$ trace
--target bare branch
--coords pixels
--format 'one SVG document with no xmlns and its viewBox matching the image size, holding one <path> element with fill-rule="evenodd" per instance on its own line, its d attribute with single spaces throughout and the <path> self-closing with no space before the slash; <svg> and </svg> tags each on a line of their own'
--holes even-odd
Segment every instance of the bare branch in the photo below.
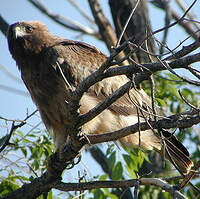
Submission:
<svg viewBox="0 0 200 199">
<path fill-rule="evenodd" d="M 199 71 L 195 69 L 190 66 L 188 66 L 188 70 L 196 77 L 199 79 L 200 79 L 200 71 Z"/>
<path fill-rule="evenodd" d="M 9 25 L 1 15 L 0 16 L 0 28 L 1 32 L 5 35 L 3 36 L 7 36 L 7 31 L 9 27 Z"/>
<path fill-rule="evenodd" d="M 21 96 L 30 97 L 30 94 L 28 92 L 14 88 L 10 87 L 6 85 L 1 85 L 0 83 L 0 90 L 5 90 L 5 91 L 17 94 Z"/>
<path fill-rule="evenodd" d="M 176 2 L 182 10 L 184 12 L 185 12 L 187 8 L 186 7 L 186 6 L 183 1 L 179 0 L 176 0 Z M 194 16 L 192 12 L 191 14 L 191 11 L 187 13 L 187 17 L 188 16 L 190 20 L 194 20 Z M 200 27 L 197 25 L 199 24 L 193 23 L 196 28 L 199 29 Z"/>
<path fill-rule="evenodd" d="M 131 187 L 135 187 L 139 181 L 140 186 L 141 185 L 150 185 L 157 186 L 170 193 L 173 197 L 181 199 L 186 199 L 186 197 L 181 193 L 174 188 L 175 187 L 171 185 L 160 179 L 156 178 L 143 178 L 139 179 L 126 180 L 114 181 L 97 181 L 82 183 L 69 183 L 57 182 L 52 186 L 55 188 L 62 191 L 73 191 L 88 190 L 100 188 L 112 188 Z"/>
<path fill-rule="evenodd" d="M 127 82 L 127 83 L 118 89 L 110 95 L 105 100 L 100 103 L 95 107 L 92 109 L 87 113 L 83 115 L 79 116 L 79 120 L 78 127 L 81 126 L 91 120 L 98 115 L 104 110 L 107 108 L 118 99 L 125 94 L 129 90 L 131 86 L 131 82 Z"/>
<path fill-rule="evenodd" d="M 176 25 L 177 24 L 181 23 L 184 19 L 184 18 L 194 5 L 197 1 L 198 0 L 194 0 L 193 2 L 185 12 L 182 16 L 177 18 L 176 21 L 166 26 L 155 31 L 148 35 L 147 36 L 145 39 L 146 40 L 150 38 L 152 34 L 153 35 L 154 35 L 165 30 L 166 29 L 170 28 Z M 197 39 L 196 37 L 195 41 Z"/>
<path fill-rule="evenodd" d="M 98 39 L 100 38 L 98 33 L 92 29 L 84 26 L 80 23 L 69 18 L 62 16 L 59 14 L 55 14 L 50 11 L 41 1 L 42 0 L 28 0 L 29 2 L 37 8 L 43 13 L 49 17 L 54 21 L 59 24 L 65 27 L 66 28 L 76 31 L 86 34 L 94 36 L 98 38 Z"/>
<path fill-rule="evenodd" d="M 200 86 L 200 82 L 193 80 L 190 79 L 186 77 L 183 77 L 178 74 L 171 68 L 167 62 L 164 62 L 162 61 L 158 58 L 157 58 L 162 65 L 173 74 L 184 81 L 185 82 L 198 86 Z"/>
<path fill-rule="evenodd" d="M 187 46 L 183 46 L 183 48 L 177 52 L 175 53 L 174 53 L 168 57 L 167 57 L 163 60 L 169 60 L 178 59 L 185 56 L 186 55 L 190 53 L 200 47 L 200 37 L 199 40 L 197 40 L 191 44 Z"/>
<path fill-rule="evenodd" d="M 135 6 L 132 10 L 132 11 L 129 16 L 126 22 L 120 35 L 115 47 L 119 47 L 121 40 L 125 32 L 130 20 L 132 17 L 134 13 L 137 8 L 137 7 L 140 2 L 140 0 L 137 0 L 137 2 Z"/>
<path fill-rule="evenodd" d="M 170 7 L 172 17 L 178 22 L 178 24 L 182 26 L 188 34 L 192 36 L 196 41 L 198 38 L 197 34 L 194 32 L 196 32 L 190 24 L 185 22 L 184 19 L 185 16 L 188 15 L 189 11 L 193 6 L 196 2 L 197 1 L 193 1 L 192 5 L 188 8 L 190 9 L 185 9 L 184 16 L 180 17 L 173 9 L 173 8 Z M 162 9 L 166 8 L 165 7 L 165 3 L 167 2 L 164 1 L 154 0 L 150 1 L 156 6 Z"/>
<path fill-rule="evenodd" d="M 3 73 L 4 71 L 5 75 L 6 75 L 10 78 L 18 83 L 21 83 L 22 85 L 23 82 L 20 78 L 16 77 L 17 76 L 13 74 L 6 69 L 8 68 L 0 64 L 0 71 L 1 69 Z"/>
<path fill-rule="evenodd" d="M 112 46 L 114 46 L 117 40 L 115 33 L 110 23 L 104 14 L 98 1 L 94 0 L 90 0 L 88 1 L 92 12 L 95 19 L 95 21 L 99 28 L 100 33 L 107 46 L 107 47 L 111 52 Z"/>
<path fill-rule="evenodd" d="M 112 168 L 110 168 L 108 161 L 108 159 L 97 145 L 94 146 L 89 148 L 89 151 L 92 156 L 95 160 L 101 167 L 104 172 L 108 174 L 109 178 L 112 179 Z M 131 188 L 125 187 L 124 187 L 117 189 L 117 191 L 115 193 L 119 198 L 124 199 L 131 199 L 132 197 Z M 126 179 L 123 177 L 122 175 L 122 179 Z"/>
<path fill-rule="evenodd" d="M 86 12 L 80 7 L 82 6 L 79 6 L 77 2 L 73 0 L 66 0 L 72 4 L 70 5 L 73 5 L 82 16 L 86 19 L 88 19 L 86 20 L 92 24 L 94 24 L 94 20 L 90 18 Z"/>
<path fill-rule="evenodd" d="M 199 109 L 190 103 L 185 99 L 181 93 L 180 89 L 179 88 L 178 92 L 182 100 L 191 108 L 198 111 Z"/>
<path fill-rule="evenodd" d="M 138 130 L 144 131 L 152 128 L 154 129 L 158 129 L 183 128 L 189 128 L 196 124 L 198 124 L 200 121 L 199 111 L 189 111 L 181 114 L 177 114 L 170 116 L 166 119 L 161 119 L 157 121 L 140 122 L 140 124 L 135 124 L 113 132 L 97 135 L 87 135 L 88 139 L 89 139 L 91 144 L 95 144 L 105 142 L 113 141 L 134 133 L 138 132 Z"/>
<path fill-rule="evenodd" d="M 115 46 L 117 42 L 117 38 L 114 30 L 111 25 L 109 21 L 104 14 L 98 1 L 96 0 L 90 0 L 88 1 L 94 17 L 97 25 L 98 25 L 99 29 L 99 31 L 106 45 L 110 52 L 114 51 L 113 50 L 113 46 Z M 117 59 L 120 59 L 124 57 L 124 53 L 122 52 L 118 54 L 117 55 Z M 128 64 L 128 61 L 126 60 L 124 60 L 123 65 Z"/>
<path fill-rule="evenodd" d="M 165 26 L 168 26 L 170 24 L 171 18 L 171 12 L 170 7 L 169 5 L 170 1 L 166 1 L 165 8 Z M 166 45 L 167 38 L 169 31 L 169 30 L 167 27 L 164 31 L 163 35 L 162 44 L 160 47 L 160 54 L 162 55 L 164 51 L 164 45 Z"/>
<path fill-rule="evenodd" d="M 36 109 L 35 111 L 26 117 L 20 124 L 16 125 L 15 126 L 15 121 L 12 122 L 12 126 L 8 135 L 6 136 L 4 142 L 3 140 L 3 144 L 0 149 L 0 153 L 4 150 L 6 146 L 10 144 L 9 142 L 12 135 L 16 129 L 21 127 L 25 125 L 27 120 L 34 115 L 37 111 Z"/>
</svg>

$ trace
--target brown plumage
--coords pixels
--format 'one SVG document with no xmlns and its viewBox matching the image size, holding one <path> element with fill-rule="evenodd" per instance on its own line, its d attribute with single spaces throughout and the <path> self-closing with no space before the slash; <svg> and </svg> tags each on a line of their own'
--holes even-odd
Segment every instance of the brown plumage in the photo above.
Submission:
<svg viewBox="0 0 200 199">
<path fill-rule="evenodd" d="M 27 22 L 19 22 L 10 26 L 8 34 L 8 39 L 9 49 L 19 68 L 23 80 L 27 88 L 41 115 L 43 121 L 47 129 L 52 129 L 54 133 L 54 140 L 57 150 L 64 144 L 68 136 L 66 133 L 66 107 L 65 100 L 69 101 L 69 91 L 62 77 L 57 71 L 57 65 L 59 63 L 67 80 L 74 89 L 83 79 L 96 70 L 106 61 L 106 56 L 94 47 L 84 43 L 68 40 L 51 34 L 48 30 L 45 25 L 38 21 L 31 21 Z M 81 128 L 85 134 L 98 134 L 118 130 L 121 128 L 134 124 L 138 122 L 137 112 L 135 107 L 129 98 L 127 93 L 108 108 Z M 106 97 L 129 80 L 125 75 L 105 79 L 91 87 L 81 100 L 80 113 L 84 114 L 94 107 Z M 170 138 L 166 142 L 167 146 L 172 157 L 181 171 L 188 172 L 190 168 L 193 164 L 189 157 L 187 149 L 172 135 L 168 132 L 163 131 L 163 135 Z M 158 136 L 154 135 L 152 131 L 148 130 L 140 133 L 141 145 L 144 149 L 162 151 L 162 143 Z M 151 109 L 151 101 L 142 89 L 138 90 L 132 89 L 130 93 L 131 98 L 140 106 Z M 129 148 L 138 147 L 139 143 L 139 134 L 138 133 L 124 137 L 119 140 L 124 148 Z M 140 121 L 145 121 L 141 116 Z"/>
</svg>

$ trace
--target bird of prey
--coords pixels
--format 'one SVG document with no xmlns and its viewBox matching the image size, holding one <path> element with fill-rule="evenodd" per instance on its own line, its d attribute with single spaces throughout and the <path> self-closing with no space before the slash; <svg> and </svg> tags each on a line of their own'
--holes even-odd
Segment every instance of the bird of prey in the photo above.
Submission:
<svg viewBox="0 0 200 199">
<path fill-rule="evenodd" d="M 57 70 L 57 63 L 61 68 L 63 73 L 72 88 L 76 88 L 81 81 L 96 70 L 106 61 L 107 57 L 94 47 L 85 43 L 70 40 L 51 34 L 45 25 L 38 21 L 26 21 L 12 24 L 9 28 L 8 35 L 8 43 L 10 52 L 16 62 L 18 67 L 21 72 L 21 76 L 30 94 L 40 113 L 42 119 L 47 129 L 53 129 L 53 137 L 57 150 L 66 143 L 68 136 L 66 129 L 66 102 L 70 97 L 70 91 L 62 77 Z M 82 130 L 84 134 L 100 134 L 115 131 L 133 124 L 138 123 L 137 108 L 133 105 L 132 100 L 140 106 L 147 110 L 151 108 L 151 100 L 142 89 L 132 88 L 129 93 L 123 96 L 100 114 L 90 121 L 82 126 Z M 92 86 L 83 96 L 80 102 L 80 114 L 85 114 L 117 89 L 129 81 L 126 75 L 121 75 L 108 78 L 101 81 Z M 141 132 L 133 134 L 122 138 L 119 141 L 124 148 L 130 148 L 139 147 L 139 142 L 141 147 L 147 150 L 163 151 L 163 147 L 162 140 L 150 130 Z M 189 157 L 188 151 L 173 135 L 168 132 L 164 131 L 162 135 L 166 137 L 166 143 L 170 154 L 180 171 L 187 173 L 193 164 Z M 145 120 L 140 116 L 140 122 Z"/>
</svg>

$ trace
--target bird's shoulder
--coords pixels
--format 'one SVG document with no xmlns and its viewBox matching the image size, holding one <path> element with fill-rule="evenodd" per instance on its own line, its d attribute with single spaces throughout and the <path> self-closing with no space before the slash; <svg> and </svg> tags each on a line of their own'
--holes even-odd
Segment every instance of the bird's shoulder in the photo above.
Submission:
<svg viewBox="0 0 200 199">
<path fill-rule="evenodd" d="M 61 66 L 67 80 L 71 83 L 74 81 L 76 85 L 93 72 L 94 72 L 106 61 L 107 57 L 96 48 L 90 45 L 83 42 L 79 42 L 65 39 L 59 37 L 55 37 L 55 44 L 49 49 L 50 59 L 55 59 L 54 61 L 59 62 L 60 66 Z M 151 105 L 151 101 L 143 90 L 130 89 L 129 94 L 126 94 L 119 99 L 111 105 L 108 109 L 109 109 L 118 114 L 127 115 L 137 115 L 137 109 L 132 101 L 136 102 L 138 106 L 142 106 L 150 109 Z M 90 88 L 87 93 L 89 95 L 96 98 L 99 102 L 103 101 L 103 100 L 123 85 L 130 80 L 124 75 L 121 76 L 118 76 L 107 78 L 97 83 Z"/>
<path fill-rule="evenodd" d="M 83 59 L 84 60 L 88 59 L 88 61 L 94 61 L 98 59 L 105 61 L 106 59 L 106 55 L 104 54 L 99 50 L 95 47 L 91 45 L 80 41 L 76 41 L 67 39 L 54 35 L 52 37 L 53 43 L 47 48 L 46 53 L 50 53 L 53 51 L 57 51 L 57 54 L 66 58 L 66 59 L 72 57 L 75 59 L 77 58 L 79 60 Z M 95 59 L 90 59 L 93 57 Z"/>
<path fill-rule="evenodd" d="M 43 61 L 47 63 L 47 65 L 51 65 L 53 68 L 57 70 L 58 65 L 58 63 L 61 68 L 64 74 L 72 80 L 73 79 L 76 84 L 80 83 L 81 81 L 95 71 L 105 62 L 107 58 L 103 53 L 93 46 L 90 45 L 83 42 L 75 41 L 62 38 L 62 37 L 55 36 L 52 38 L 54 41 L 44 52 Z"/>
</svg>

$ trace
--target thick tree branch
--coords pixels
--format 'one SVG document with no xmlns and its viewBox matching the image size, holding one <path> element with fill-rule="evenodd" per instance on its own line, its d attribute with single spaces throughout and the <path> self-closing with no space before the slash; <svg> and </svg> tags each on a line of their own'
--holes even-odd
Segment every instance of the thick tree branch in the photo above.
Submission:
<svg viewBox="0 0 200 199">
<path fill-rule="evenodd" d="M 1 15 L 0 16 L 0 31 L 5 35 L 3 36 L 7 36 L 7 31 L 9 27 L 9 25 Z"/>
<path fill-rule="evenodd" d="M 47 172 L 40 177 L 34 179 L 31 183 L 23 185 L 21 188 L 4 197 L 5 198 L 22 198 L 26 199 L 35 198 L 45 192 L 47 192 L 53 188 L 65 191 L 79 191 L 97 188 L 111 188 L 132 187 L 138 185 L 154 185 L 162 188 L 170 193 L 175 197 L 180 198 L 186 198 L 172 186 L 159 179 L 151 178 L 144 178 L 131 180 L 117 181 L 109 181 L 81 183 L 66 183 L 60 182 L 60 177 L 66 166 L 70 165 L 74 159 L 78 156 L 81 149 L 89 140 L 90 144 L 94 144 L 116 140 L 125 136 L 141 131 L 147 130 L 152 128 L 157 129 L 184 128 L 188 128 L 200 122 L 200 114 L 198 109 L 180 114 L 173 115 L 169 117 L 155 121 L 142 122 L 116 131 L 100 135 L 88 135 L 85 137 L 80 134 L 81 130 L 81 126 L 95 117 L 108 107 L 121 96 L 125 94 L 130 88 L 132 82 L 129 82 L 115 92 L 93 109 L 84 115 L 80 116 L 78 111 L 80 99 L 83 95 L 91 86 L 105 78 L 123 74 L 128 75 L 133 74 L 137 74 L 135 79 L 136 83 L 148 79 L 151 74 L 161 70 L 166 70 L 167 68 L 161 63 L 149 63 L 141 65 L 144 68 L 142 74 L 140 68 L 136 63 L 132 65 L 110 68 L 108 68 L 118 62 L 113 61 L 120 51 L 127 47 L 129 42 L 125 43 L 115 50 L 114 51 L 105 63 L 95 72 L 88 77 L 80 84 L 78 86 L 76 90 L 72 92 L 71 100 L 66 104 L 68 112 L 65 117 L 69 119 L 66 127 L 67 133 L 70 137 L 69 143 L 65 146 L 60 154 L 54 153 L 50 158 Z M 187 68 L 192 63 L 200 61 L 200 53 L 184 57 L 186 55 L 199 47 L 199 40 L 186 47 L 166 59 L 169 61 L 167 62 L 171 69 L 180 68 Z M 96 21 L 98 21 L 99 27 L 104 27 L 105 29 L 102 34 L 104 37 L 108 34 L 112 37 L 112 27 L 107 22 L 97 4 L 97 1 L 90 0 Z M 61 17 L 53 14 L 35 0 L 28 0 L 33 4 L 50 17 L 62 25 L 69 27 L 69 24 Z M 88 30 L 83 27 L 74 25 L 69 28 L 97 36 L 99 35 L 93 31 Z M 180 188 L 184 187 L 194 175 L 194 171 L 180 186 Z M 7 32 L 7 27 L 6 23 L 0 23 L 1 30 L 5 35 L 5 28 Z M 165 28 L 168 28 L 182 21 L 185 14 L 182 18 Z M 165 30 L 161 29 L 154 32 L 153 34 Z M 112 38 L 112 43 L 114 43 L 115 38 Z M 4 22 L 1 17 L 0 22 Z M 194 82 L 198 85 L 199 85 L 199 82 Z M 109 26 L 103 26 L 100 24 L 107 25 Z M 149 39 L 150 34 L 147 39 Z M 138 48 L 137 50 L 142 50 Z"/>
<path fill-rule="evenodd" d="M 118 89 L 113 93 L 107 97 L 104 101 L 100 102 L 97 106 L 92 109 L 87 113 L 79 117 L 79 121 L 78 126 L 81 126 L 89 121 L 98 115 L 102 112 L 118 99 L 124 95 L 131 87 L 132 82 L 127 82 L 127 83 Z"/>
<path fill-rule="evenodd" d="M 148 10 L 147 1 L 143 0 L 137 1 L 139 0 L 119 0 L 117 1 L 113 0 L 109 0 L 109 3 L 115 27 L 117 36 L 119 38 L 123 31 L 122 43 L 130 39 L 133 43 L 138 45 L 144 40 L 147 33 L 152 32 L 151 28 L 151 24 L 149 18 Z M 131 58 L 132 58 L 137 62 L 141 63 L 150 62 L 149 56 L 141 51 L 136 51 L 131 54 Z M 152 38 L 147 39 L 147 45 L 150 52 L 155 52 L 155 48 L 154 43 Z M 132 47 L 128 45 L 128 48 L 123 51 L 127 54 L 125 55 L 127 55 Z M 142 47 L 147 50 L 145 43 Z"/>
<path fill-rule="evenodd" d="M 65 158 L 63 158 L 61 162 L 60 159 L 57 153 L 53 154 L 50 159 L 49 163 L 49 167 L 47 171 L 40 177 L 34 179 L 31 183 L 25 184 L 20 188 L 1 198 L 2 199 L 14 199 L 12 198 L 19 199 L 34 199 L 38 197 L 43 193 L 45 192 L 49 192 L 53 187 L 56 182 L 61 178 L 61 175 L 63 171 L 71 162 L 74 158 L 78 155 L 79 151 L 85 143 L 81 142 L 80 141 L 79 146 L 75 145 L 69 143 L 65 148 L 63 152 L 64 154 L 65 152 Z"/>
<path fill-rule="evenodd" d="M 107 46 L 107 47 L 111 52 L 113 46 L 115 45 L 117 41 L 117 37 L 115 36 L 115 32 L 112 27 L 110 23 L 104 14 L 98 1 L 94 0 L 88 0 L 91 10 L 95 19 L 95 21 L 99 28 L 100 33 L 102 36 L 103 40 Z"/>
<path fill-rule="evenodd" d="M 117 90 L 103 101 L 96 106 L 87 113 L 83 115 L 79 116 L 78 122 L 78 126 L 82 126 L 85 122 L 86 123 L 98 115 L 107 108 L 114 102 L 126 93 L 131 87 L 131 82 L 127 82 L 127 83 Z M 112 68 L 107 70 L 107 71 L 97 78 L 96 75 L 93 75 L 94 73 L 90 76 L 91 81 L 93 81 L 92 85 L 98 81 L 108 77 L 125 74 L 127 75 L 140 72 L 140 70 L 137 65 L 134 66 L 132 65 L 128 66 L 125 66 Z M 145 80 L 148 80 L 150 75 L 155 72 L 162 70 L 166 70 L 167 68 L 161 63 L 152 63 L 148 64 L 143 64 L 144 68 L 145 68 L 149 70 L 143 71 L 143 73 L 139 74 L 135 77 L 135 81 L 137 85 L 138 84 Z M 194 55 L 188 56 L 184 58 L 170 62 L 168 64 L 171 68 L 172 69 L 179 68 L 179 67 L 188 69 L 188 65 L 195 62 L 200 61 L 200 53 Z M 193 80 L 188 81 L 192 83 L 199 86 L 200 82 L 195 81 Z M 83 82 L 86 81 L 85 79 Z"/>
<path fill-rule="evenodd" d="M 173 51 L 173 54 L 165 58 L 164 60 L 168 60 L 169 62 L 169 60 L 178 59 L 185 56 L 186 55 L 190 53 L 200 47 L 200 36 L 196 41 L 191 44 L 187 46 L 183 46 L 183 48 L 177 52 L 175 54 Z"/>
<path fill-rule="evenodd" d="M 99 31 L 102 37 L 102 38 L 106 45 L 109 51 L 111 52 L 113 51 L 112 47 L 116 45 L 117 41 L 117 38 L 114 30 L 111 25 L 109 21 L 104 14 L 98 1 L 96 0 L 88 0 L 91 10 L 95 19 L 96 24 L 98 25 Z M 124 53 L 122 52 L 117 55 L 117 59 L 122 59 L 120 58 L 124 57 Z M 126 60 L 124 60 L 123 65 L 128 64 L 128 61 Z"/>
<path fill-rule="evenodd" d="M 157 186 L 170 193 L 173 197 L 181 199 L 186 199 L 186 197 L 177 190 L 171 185 L 160 179 L 156 178 L 143 178 L 139 179 L 126 180 L 114 181 L 97 181 L 82 183 L 69 183 L 57 182 L 52 186 L 55 188 L 62 191 L 73 191 L 88 190 L 100 188 L 109 188 L 134 187 L 139 181 L 139 185 L 150 185 Z"/>
</svg>

